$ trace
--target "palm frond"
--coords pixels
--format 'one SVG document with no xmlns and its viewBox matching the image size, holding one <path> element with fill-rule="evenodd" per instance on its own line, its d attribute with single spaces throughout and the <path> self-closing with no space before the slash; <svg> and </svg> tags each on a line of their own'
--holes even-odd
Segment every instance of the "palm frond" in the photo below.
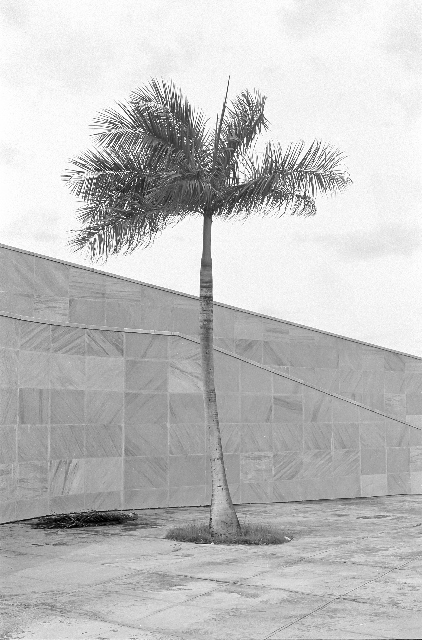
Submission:
<svg viewBox="0 0 422 640">
<path fill-rule="evenodd" d="M 147 155 L 154 153 L 158 160 L 162 157 L 167 158 L 169 154 L 178 154 L 178 160 L 193 169 L 203 165 L 205 160 L 209 160 L 211 135 L 207 128 L 207 121 L 202 111 L 194 109 L 173 83 L 167 83 L 163 80 L 151 79 L 150 83 L 132 92 L 129 103 L 117 103 L 117 109 L 107 109 L 101 112 L 94 121 L 95 136 L 99 144 L 109 147 L 123 148 Z"/>
</svg>

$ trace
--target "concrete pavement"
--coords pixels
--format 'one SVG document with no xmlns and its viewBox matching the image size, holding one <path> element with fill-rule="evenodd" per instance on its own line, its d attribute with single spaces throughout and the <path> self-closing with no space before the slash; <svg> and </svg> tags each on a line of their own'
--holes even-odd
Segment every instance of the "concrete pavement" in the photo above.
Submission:
<svg viewBox="0 0 422 640">
<path fill-rule="evenodd" d="M 31 528 L 29 521 L 0 526 L 1 552 L 1 639 L 6 640 L 74 640 L 78 639 L 115 640 L 237 640 L 417 638 L 422 639 L 422 496 L 394 496 L 375 498 L 279 504 L 237 506 L 240 521 L 272 523 L 294 537 L 291 542 L 280 546 L 255 547 L 208 545 L 175 542 L 163 539 L 166 531 L 176 523 L 207 519 L 207 508 L 152 509 L 139 512 L 139 523 L 88 529 L 58 530 L 39 530 Z"/>
</svg>

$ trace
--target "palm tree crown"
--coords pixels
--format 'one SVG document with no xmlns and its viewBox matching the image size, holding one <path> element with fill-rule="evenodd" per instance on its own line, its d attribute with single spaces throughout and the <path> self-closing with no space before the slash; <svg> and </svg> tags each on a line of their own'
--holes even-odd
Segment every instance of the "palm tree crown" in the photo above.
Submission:
<svg viewBox="0 0 422 640">
<path fill-rule="evenodd" d="M 340 192 L 352 181 L 341 165 L 343 157 L 339 151 L 316 140 L 307 149 L 302 141 L 283 150 L 279 144 L 268 143 L 261 154 L 256 153 L 255 146 L 259 134 L 268 129 L 268 122 L 264 114 L 265 98 L 258 92 L 245 90 L 229 104 L 226 95 L 221 113 L 214 128 L 210 128 L 202 111 L 195 109 L 175 86 L 162 80 L 152 79 L 148 84 L 134 91 L 127 103 L 118 103 L 116 108 L 103 110 L 94 121 L 95 146 L 72 161 L 73 167 L 63 177 L 72 191 L 82 202 L 79 212 L 81 227 L 71 243 L 77 248 L 88 247 L 93 258 L 110 255 L 121 251 L 132 252 L 136 247 L 150 244 L 165 227 L 179 222 L 189 215 L 209 215 L 222 218 L 247 217 L 253 214 L 282 214 L 288 211 L 295 215 L 315 215 L 315 195 Z"/>
</svg>

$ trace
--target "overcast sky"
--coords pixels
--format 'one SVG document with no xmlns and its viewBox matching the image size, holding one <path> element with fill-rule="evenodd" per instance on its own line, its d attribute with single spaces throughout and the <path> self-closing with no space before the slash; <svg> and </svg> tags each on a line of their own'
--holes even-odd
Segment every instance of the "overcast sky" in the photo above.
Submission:
<svg viewBox="0 0 422 640">
<path fill-rule="evenodd" d="M 89 126 L 98 111 L 128 97 L 131 91 L 154 76 L 172 79 L 194 103 L 208 113 L 212 126 L 221 105 L 229 73 L 232 97 L 245 88 L 256 88 L 266 95 L 271 138 L 286 144 L 301 138 L 310 143 L 316 137 L 339 147 L 345 154 L 354 185 L 340 197 L 318 200 L 318 216 L 307 219 L 288 217 L 250 220 L 245 223 L 215 223 L 213 252 L 215 300 L 410 353 L 422 356 L 421 111 L 421 0 L 37 0 L 1 0 L 1 91 L 4 101 L 0 147 L 2 182 L 0 242 L 80 264 L 91 264 L 83 254 L 71 252 L 67 244 L 76 226 L 77 201 L 68 193 L 60 178 L 70 159 L 91 144 Z M 198 295 L 201 242 L 200 220 L 189 220 L 165 232 L 151 248 L 111 259 L 97 268 L 188 293 Z"/>
</svg>

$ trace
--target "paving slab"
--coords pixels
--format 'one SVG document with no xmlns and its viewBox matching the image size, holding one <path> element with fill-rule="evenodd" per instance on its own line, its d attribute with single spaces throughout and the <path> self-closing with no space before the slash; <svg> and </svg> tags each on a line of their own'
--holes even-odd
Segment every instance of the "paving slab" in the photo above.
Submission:
<svg viewBox="0 0 422 640">
<path fill-rule="evenodd" d="M 75 640 L 82 638 L 97 640 L 200 640 L 272 640 L 308 638 L 422 638 L 422 496 L 393 496 L 377 498 L 264 505 L 241 505 L 237 509 L 241 522 L 267 523 L 278 527 L 293 538 L 291 542 L 276 546 L 256 547 L 182 543 L 166 540 L 164 536 L 170 527 L 181 522 L 207 520 L 207 508 L 155 509 L 138 511 L 139 523 L 88 529 L 54 530 L 33 529 L 31 521 L 0 525 L 1 562 L 0 589 L 0 639 L 5 640 Z"/>
</svg>

